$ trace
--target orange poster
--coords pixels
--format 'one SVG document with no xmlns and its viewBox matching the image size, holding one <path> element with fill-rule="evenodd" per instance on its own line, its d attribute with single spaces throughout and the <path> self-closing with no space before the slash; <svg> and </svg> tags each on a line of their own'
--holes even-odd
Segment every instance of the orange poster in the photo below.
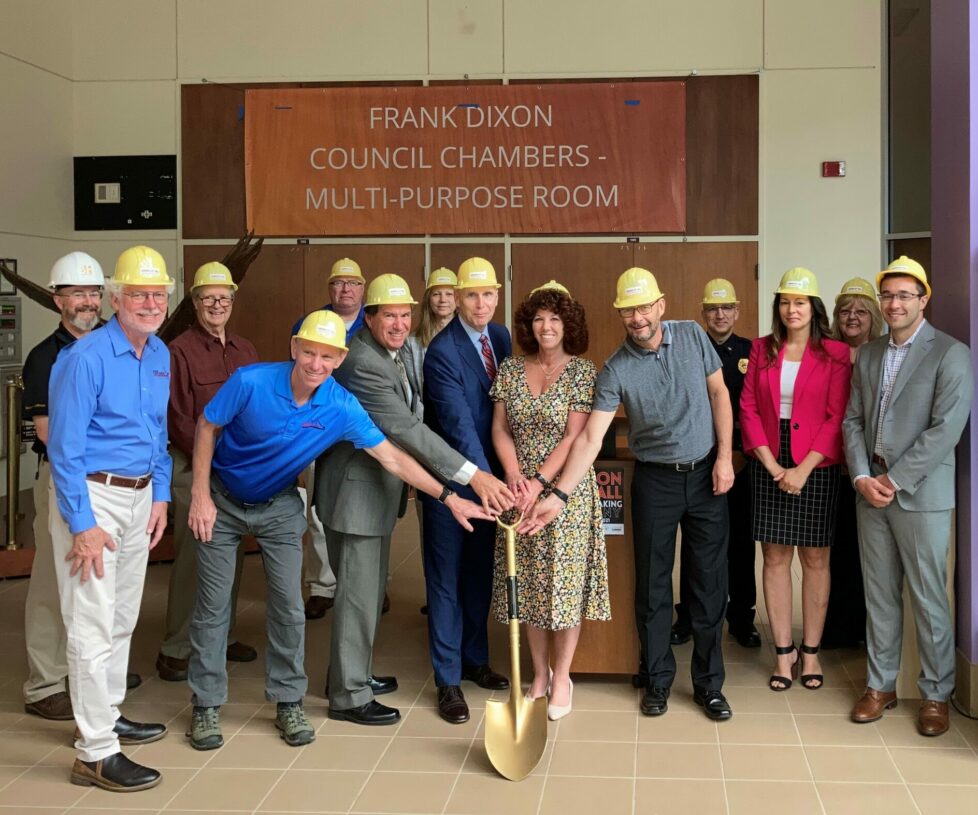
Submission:
<svg viewBox="0 0 978 815">
<path fill-rule="evenodd" d="M 645 232 L 682 232 L 685 227 L 685 84 L 681 81 L 655 82 L 484 86 L 257 89 L 245 92 L 245 159 L 248 228 L 263 236 Z"/>
</svg>

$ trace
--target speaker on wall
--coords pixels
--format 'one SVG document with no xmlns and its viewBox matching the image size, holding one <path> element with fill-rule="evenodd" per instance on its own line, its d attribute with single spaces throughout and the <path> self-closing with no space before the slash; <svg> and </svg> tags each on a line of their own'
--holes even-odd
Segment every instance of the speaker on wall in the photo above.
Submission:
<svg viewBox="0 0 978 815">
<path fill-rule="evenodd" d="M 118 230 L 176 229 L 177 223 L 176 155 L 147 155 L 143 156 L 74 157 L 75 229 L 81 231 Z"/>
</svg>

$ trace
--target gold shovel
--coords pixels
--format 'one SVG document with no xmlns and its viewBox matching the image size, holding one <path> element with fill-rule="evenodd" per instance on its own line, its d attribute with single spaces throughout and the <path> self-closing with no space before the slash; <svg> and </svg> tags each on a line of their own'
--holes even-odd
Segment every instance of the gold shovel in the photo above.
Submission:
<svg viewBox="0 0 978 815">
<path fill-rule="evenodd" d="M 522 515 L 514 524 L 507 524 L 497 518 L 497 525 L 506 532 L 507 592 L 511 661 L 510 697 L 508 701 L 486 701 L 485 745 L 488 757 L 495 769 L 505 778 L 515 781 L 524 779 L 538 764 L 545 750 L 547 738 L 547 698 L 543 696 L 529 702 L 522 693 L 520 673 L 520 637 L 515 548 L 517 526 L 522 520 Z"/>
</svg>

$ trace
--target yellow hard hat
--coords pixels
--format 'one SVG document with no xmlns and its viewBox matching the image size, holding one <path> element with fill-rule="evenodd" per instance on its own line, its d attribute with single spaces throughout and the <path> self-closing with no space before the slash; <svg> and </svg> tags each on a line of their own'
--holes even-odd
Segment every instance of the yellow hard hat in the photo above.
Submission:
<svg viewBox="0 0 978 815">
<path fill-rule="evenodd" d="M 814 297 L 819 297 L 818 283 L 814 273 L 809 269 L 802 267 L 794 267 L 784 272 L 778 287 L 773 293 Z"/>
<path fill-rule="evenodd" d="M 381 305 L 402 304 L 414 305 L 417 301 L 413 299 L 407 282 L 400 276 L 388 273 L 380 275 L 369 284 L 363 304 L 365 307 Z"/>
<path fill-rule="evenodd" d="M 633 267 L 623 272 L 617 282 L 616 299 L 613 304 L 614 309 L 630 308 L 645 304 L 651 304 L 656 302 L 664 296 L 660 290 L 656 280 L 651 271 L 638 267 Z"/>
<path fill-rule="evenodd" d="M 122 252 L 117 261 L 111 282 L 124 285 L 172 285 L 174 281 L 168 276 L 165 262 L 161 254 L 152 248 L 144 246 L 134 246 Z"/>
<path fill-rule="evenodd" d="M 703 305 L 735 304 L 739 302 L 737 298 L 734 286 L 730 281 L 722 278 L 716 278 L 711 280 L 705 285 L 702 302 Z"/>
<path fill-rule="evenodd" d="M 355 278 L 364 279 L 360 267 L 356 261 L 348 258 L 341 258 L 333 264 L 328 280 L 332 280 L 339 277 L 346 278 Z"/>
<path fill-rule="evenodd" d="M 925 292 L 928 297 L 931 296 L 931 288 L 928 281 L 926 273 L 922 265 L 916 261 L 902 254 L 900 257 L 890 263 L 886 269 L 878 273 L 876 279 L 877 289 L 881 285 L 882 279 L 886 274 L 897 274 L 910 276 L 919 281 L 925 288 Z"/>
<path fill-rule="evenodd" d="M 876 297 L 876 291 L 870 282 L 862 278 L 856 277 L 845 282 L 835 300 L 836 303 L 845 298 L 856 296 L 864 297 L 875 301 Z"/>
<path fill-rule="evenodd" d="M 546 290 L 554 290 L 564 294 L 569 297 L 571 296 L 569 290 L 563 285 L 555 280 L 551 279 L 551 280 L 531 290 L 528 295 L 529 297 L 538 292 Z"/>
<path fill-rule="evenodd" d="M 437 286 L 449 286 L 456 287 L 458 283 L 458 279 L 453 271 L 445 267 L 440 267 L 432 272 L 429 277 L 426 284 L 426 290 L 430 289 Z"/>
<path fill-rule="evenodd" d="M 214 285 L 229 287 L 233 293 L 239 288 L 234 282 L 230 271 L 224 264 L 215 261 L 207 263 L 199 267 L 195 274 L 191 291 L 203 286 Z"/>
<path fill-rule="evenodd" d="M 311 313 L 304 319 L 295 338 L 332 346 L 341 350 L 347 350 L 346 341 L 346 328 L 342 318 L 333 311 L 319 310 Z"/>
<path fill-rule="evenodd" d="M 463 262 L 460 266 L 458 271 L 456 289 L 474 288 L 500 288 L 501 284 L 497 282 L 495 270 L 489 261 L 479 257 L 472 257 Z"/>
</svg>

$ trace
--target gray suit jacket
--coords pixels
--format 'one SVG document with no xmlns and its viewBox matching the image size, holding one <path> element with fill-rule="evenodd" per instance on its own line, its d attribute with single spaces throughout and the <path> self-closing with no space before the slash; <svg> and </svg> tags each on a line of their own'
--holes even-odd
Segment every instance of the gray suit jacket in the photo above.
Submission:
<svg viewBox="0 0 978 815">
<path fill-rule="evenodd" d="M 349 341 L 349 353 L 341 366 L 334 371 L 333 377 L 355 396 L 387 438 L 430 470 L 444 482 L 450 481 L 465 463 L 465 458 L 424 425 L 420 417 L 421 384 L 411 350 L 407 345 L 401 351 L 412 393 L 409 397 L 398 374 L 396 365 L 388 351 L 375 340 L 367 328 L 363 328 Z M 396 522 L 406 489 L 402 481 L 389 473 L 364 451 L 355 449 L 351 442 L 341 442 L 328 450 L 317 460 L 315 496 L 316 510 L 324 526 L 337 532 L 366 536 L 385 536 L 390 534 Z"/>
<path fill-rule="evenodd" d="M 899 371 L 883 423 L 883 453 L 890 475 L 901 487 L 896 497 L 902 508 L 912 511 L 934 511 L 953 509 L 955 498 L 954 449 L 967 422 L 973 393 L 973 378 L 969 348 L 925 322 Z M 861 347 L 853 371 L 850 399 L 843 425 L 847 462 L 851 476 L 869 474 L 879 417 L 883 364 L 889 337 L 884 336 Z"/>
</svg>

